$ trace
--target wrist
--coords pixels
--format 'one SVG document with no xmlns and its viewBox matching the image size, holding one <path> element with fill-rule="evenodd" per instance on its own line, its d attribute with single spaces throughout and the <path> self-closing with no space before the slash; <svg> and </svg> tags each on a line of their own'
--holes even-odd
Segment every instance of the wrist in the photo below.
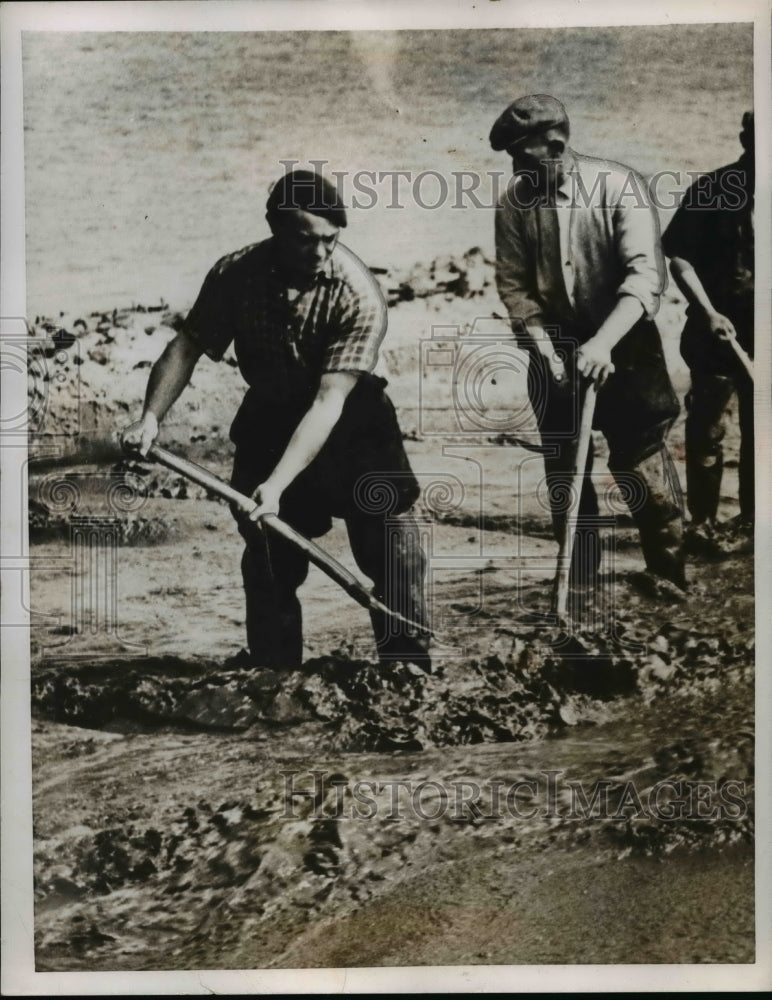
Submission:
<svg viewBox="0 0 772 1000">
<path fill-rule="evenodd" d="M 288 483 L 282 481 L 281 479 L 271 476 L 263 482 L 261 489 L 267 493 L 271 493 L 279 497 L 287 487 Z"/>
<path fill-rule="evenodd" d="M 154 434 L 158 432 L 159 426 L 159 421 L 155 414 L 150 410 L 145 410 L 142 417 L 142 420 L 145 425 L 151 429 Z"/>
<path fill-rule="evenodd" d="M 620 338 L 614 331 L 602 327 L 585 343 L 591 343 L 596 346 L 610 351 L 616 344 Z"/>
<path fill-rule="evenodd" d="M 532 335 L 532 339 L 537 352 L 547 359 L 551 359 L 555 352 L 555 348 L 551 340 L 547 334 L 542 331 L 541 336 Z"/>
</svg>

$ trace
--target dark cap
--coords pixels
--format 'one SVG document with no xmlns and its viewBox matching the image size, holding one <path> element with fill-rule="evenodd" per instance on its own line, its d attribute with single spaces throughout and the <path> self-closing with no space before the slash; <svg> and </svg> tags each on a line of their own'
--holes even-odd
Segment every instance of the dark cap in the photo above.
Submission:
<svg viewBox="0 0 772 1000">
<path fill-rule="evenodd" d="M 340 228 L 346 227 L 347 223 L 345 205 L 336 186 L 320 174 L 307 170 L 290 170 L 271 187 L 266 207 L 268 217 L 275 221 L 281 219 L 281 212 L 299 209 L 324 218 Z"/>
<path fill-rule="evenodd" d="M 510 104 L 495 122 L 490 133 L 490 142 L 493 149 L 497 151 L 506 149 L 514 142 L 532 134 L 554 128 L 561 128 L 568 132 L 569 123 L 565 108 L 558 100 L 548 95 L 530 95 L 518 99 Z"/>
</svg>

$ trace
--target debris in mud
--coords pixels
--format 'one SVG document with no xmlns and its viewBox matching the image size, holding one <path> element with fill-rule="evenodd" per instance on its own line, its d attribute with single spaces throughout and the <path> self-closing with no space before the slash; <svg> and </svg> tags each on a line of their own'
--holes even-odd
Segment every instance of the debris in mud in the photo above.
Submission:
<svg viewBox="0 0 772 1000">
<path fill-rule="evenodd" d="M 560 851 L 591 853 L 596 862 L 610 863 L 630 855 L 658 857 L 672 852 L 752 843 L 753 831 L 750 784 L 734 795 L 734 809 L 703 819 L 691 809 L 672 811 L 711 776 L 719 778 L 727 765 L 737 779 L 749 772 L 727 760 L 725 744 L 687 739 L 661 746 L 655 756 L 631 761 L 628 750 L 615 769 L 611 760 L 594 775 L 566 773 L 551 798 L 542 783 L 545 809 L 500 809 L 491 814 L 489 801 L 442 801 L 459 776 L 459 756 L 444 763 L 423 756 L 395 772 L 411 780 L 394 779 L 396 759 L 364 760 L 352 755 L 309 771 L 307 761 L 274 766 L 250 792 L 242 788 L 224 796 L 190 798 L 182 788 L 148 815 L 114 808 L 105 815 L 103 827 L 79 825 L 37 840 L 34 892 L 40 909 L 36 927 L 38 947 L 46 962 L 67 968 L 72 955 L 96 957 L 109 937 L 116 943 L 112 955 L 136 962 L 152 934 L 159 933 L 174 960 L 190 968 L 203 941 L 220 956 L 249 939 L 270 949 L 271 930 L 284 921 L 297 928 L 378 900 L 420 870 L 489 856 L 495 866 L 504 851 L 510 863 L 548 850 L 554 864 Z M 509 783 L 530 784 L 535 772 L 500 755 L 495 758 Z M 576 777 L 592 805 L 576 810 Z M 672 789 L 671 802 L 659 798 L 660 787 Z M 400 799 L 394 790 L 404 784 L 408 788 Z M 652 814 L 651 801 L 656 801 L 662 815 Z"/>
<path fill-rule="evenodd" d="M 462 255 L 455 256 L 449 255 L 439 257 L 427 265 L 417 263 L 407 269 L 385 268 L 371 268 L 383 286 L 389 305 L 393 306 L 400 302 L 442 294 L 450 297 L 471 298 L 482 296 L 494 283 L 494 266 L 479 247 L 474 247 Z"/>
<path fill-rule="evenodd" d="M 753 524 L 739 516 L 726 521 L 714 524 L 709 522 L 689 525 L 684 535 L 684 548 L 687 553 L 715 561 L 722 561 L 732 556 L 752 553 L 754 542 Z"/>
<path fill-rule="evenodd" d="M 441 675 L 429 675 L 402 662 L 383 664 L 354 660 L 340 653 L 307 661 L 302 670 L 284 674 L 256 669 L 224 669 L 220 663 L 145 659 L 123 663 L 118 673 L 109 666 L 64 663 L 36 670 L 31 701 L 36 712 L 59 721 L 100 728 L 129 720 L 150 727 L 167 725 L 238 732 L 256 724 L 279 726 L 313 721 L 324 725 L 329 747 L 348 750 L 417 750 L 435 746 L 531 740 L 568 727 L 597 722 L 607 717 L 613 700 L 638 694 L 646 703 L 665 690 L 693 691 L 713 685 L 730 669 L 752 674 L 753 643 L 733 632 L 709 634 L 665 626 L 647 643 L 633 647 L 607 635 L 538 630 L 521 633 L 498 629 L 494 653 L 464 662 L 448 662 Z"/>
</svg>

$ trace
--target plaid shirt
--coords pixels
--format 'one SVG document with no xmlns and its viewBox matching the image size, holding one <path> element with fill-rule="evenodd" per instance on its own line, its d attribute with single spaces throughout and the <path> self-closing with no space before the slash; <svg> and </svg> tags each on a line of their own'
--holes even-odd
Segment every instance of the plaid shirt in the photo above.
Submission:
<svg viewBox="0 0 772 1000">
<path fill-rule="evenodd" d="M 323 372 L 371 372 L 377 362 L 379 347 L 387 326 L 387 307 L 377 283 L 363 262 L 339 242 L 324 268 L 311 285 L 290 301 L 288 286 L 276 264 L 272 238 L 223 257 L 213 266 L 185 323 L 185 330 L 213 360 L 220 360 L 232 341 L 241 373 L 260 403 L 308 403 L 316 390 Z"/>
</svg>

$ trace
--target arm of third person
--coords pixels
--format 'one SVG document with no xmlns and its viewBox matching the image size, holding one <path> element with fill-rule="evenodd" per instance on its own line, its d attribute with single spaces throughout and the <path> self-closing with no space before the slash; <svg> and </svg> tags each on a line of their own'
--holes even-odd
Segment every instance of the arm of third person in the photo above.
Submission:
<svg viewBox="0 0 772 1000">
<path fill-rule="evenodd" d="M 121 437 L 121 442 L 124 448 L 137 451 L 144 457 L 157 436 L 159 423 L 187 385 L 194 369 L 203 352 L 197 342 L 181 331 L 167 346 L 150 371 L 142 418 L 125 429 Z"/>
<path fill-rule="evenodd" d="M 264 514 L 277 513 L 282 493 L 299 474 L 311 463 L 324 445 L 342 413 L 345 401 L 358 379 L 357 374 L 349 372 L 330 372 L 322 375 L 320 385 L 314 400 L 295 430 L 281 458 L 272 473 L 252 494 L 257 505 L 249 516 L 255 522 Z"/>
<path fill-rule="evenodd" d="M 675 257 L 671 261 L 670 270 L 676 283 L 690 305 L 701 312 L 704 316 L 708 324 L 710 332 L 722 339 L 734 339 L 736 335 L 735 328 L 730 320 L 715 310 L 706 290 L 692 265 L 685 258 Z"/>
</svg>

